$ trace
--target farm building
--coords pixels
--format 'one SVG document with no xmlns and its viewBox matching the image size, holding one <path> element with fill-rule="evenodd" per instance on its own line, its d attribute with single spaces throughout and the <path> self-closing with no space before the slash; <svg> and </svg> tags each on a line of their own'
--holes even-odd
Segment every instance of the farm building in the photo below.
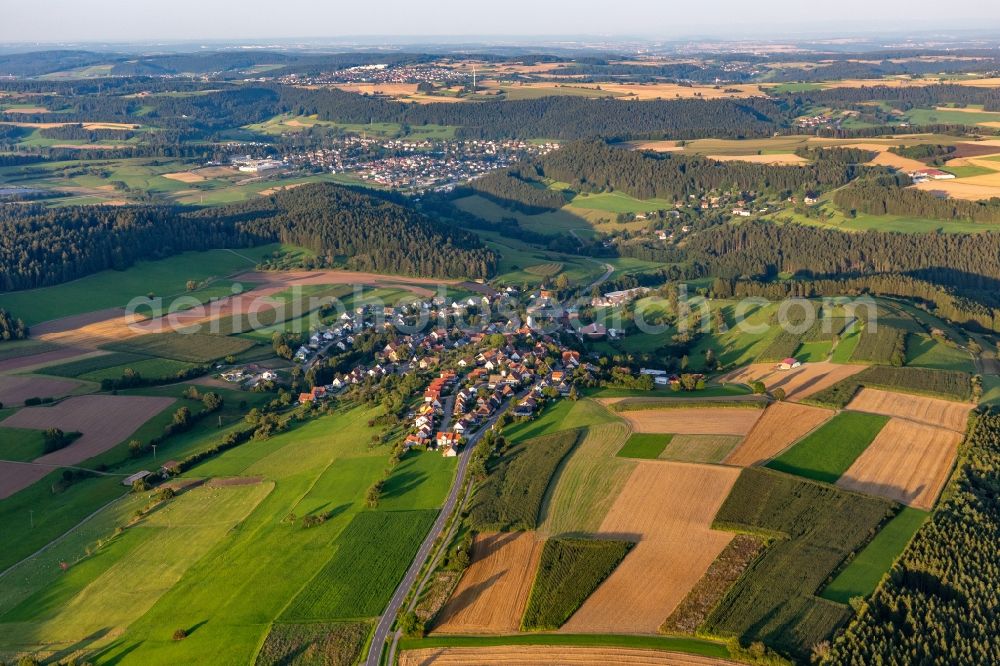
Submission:
<svg viewBox="0 0 1000 666">
<path fill-rule="evenodd" d="M 957 178 L 954 174 L 936 169 L 929 168 L 914 171 L 909 174 L 914 181 L 915 182 L 923 182 L 929 180 L 948 180 Z"/>
<path fill-rule="evenodd" d="M 144 479 L 151 475 L 151 472 L 146 470 L 142 470 L 126 477 L 122 481 L 122 485 L 130 487 L 137 481 Z"/>
<path fill-rule="evenodd" d="M 780 370 L 788 370 L 800 367 L 802 363 L 794 358 L 790 357 L 781 361 L 776 367 Z"/>
</svg>

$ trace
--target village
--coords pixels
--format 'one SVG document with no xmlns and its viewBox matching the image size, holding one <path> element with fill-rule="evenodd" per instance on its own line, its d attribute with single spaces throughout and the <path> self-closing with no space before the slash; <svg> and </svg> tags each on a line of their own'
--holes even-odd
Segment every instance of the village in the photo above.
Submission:
<svg viewBox="0 0 1000 666">
<path fill-rule="evenodd" d="M 378 139 L 365 136 L 350 135 L 334 139 L 332 143 L 322 148 L 287 155 L 284 160 L 288 165 L 310 168 L 318 168 L 331 173 L 351 173 L 364 181 L 403 191 L 418 192 L 430 189 L 449 190 L 458 184 L 524 160 L 544 155 L 558 148 L 558 144 L 551 142 L 536 144 L 518 140 L 483 140 L 443 141 L 424 139 Z"/>
<path fill-rule="evenodd" d="M 298 404 L 323 404 L 355 386 L 391 375 L 428 377 L 422 399 L 408 414 L 409 431 L 404 441 L 405 448 L 420 447 L 455 457 L 468 438 L 509 405 L 512 419 L 530 419 L 548 402 L 575 395 L 574 381 L 581 380 L 592 385 L 600 373 L 599 367 L 581 361 L 581 353 L 562 342 L 573 330 L 564 315 L 552 334 L 540 332 L 539 321 L 530 313 L 523 324 L 514 319 L 500 322 L 478 317 L 491 308 L 516 307 L 520 293 L 510 286 L 503 292 L 490 291 L 449 302 L 443 297 L 395 306 L 362 305 L 340 315 L 334 323 L 316 328 L 294 354 L 292 360 L 303 372 L 352 349 L 361 335 L 381 331 L 395 331 L 391 341 L 371 352 L 368 363 L 358 363 L 350 371 L 334 374 L 331 380 L 297 396 Z M 281 380 L 280 373 L 252 364 L 224 370 L 219 379 L 251 390 Z M 534 313 L 555 294 L 542 290 L 529 295 Z M 440 324 L 424 332 L 403 333 L 417 329 L 420 321 L 434 321 Z M 477 326 L 459 328 L 458 322 L 465 319 L 480 320 Z M 608 295 L 618 301 L 617 291 Z"/>
</svg>

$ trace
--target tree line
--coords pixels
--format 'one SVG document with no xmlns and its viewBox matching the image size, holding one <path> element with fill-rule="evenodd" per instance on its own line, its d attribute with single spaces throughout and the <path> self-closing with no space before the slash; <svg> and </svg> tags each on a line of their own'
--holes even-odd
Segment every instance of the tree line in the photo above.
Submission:
<svg viewBox="0 0 1000 666">
<path fill-rule="evenodd" d="M 833 197 L 834 202 L 852 216 L 859 212 L 877 215 L 894 215 L 911 216 L 941 220 L 958 220 L 985 223 L 1000 223 L 1000 197 L 977 201 L 952 198 L 941 198 L 930 192 L 901 186 L 910 183 L 909 178 L 899 177 L 895 179 L 861 179 L 836 192 Z"/>
<path fill-rule="evenodd" d="M 1000 481 L 1000 415 L 994 409 L 978 417 L 957 470 L 941 502 L 868 601 L 857 604 L 855 618 L 835 640 L 825 662 L 835 666 L 864 663 L 892 666 L 914 664 L 947 664 L 958 666 L 1000 663 L 1000 615 L 997 611 L 1000 597 L 1000 578 L 997 574 L 997 544 L 1000 540 L 1000 503 L 996 502 Z"/>
<path fill-rule="evenodd" d="M 4 309 L 0 309 L 0 340 L 7 341 L 12 340 L 27 339 L 29 331 L 28 328 L 22 320 L 13 316 Z"/>
<path fill-rule="evenodd" d="M 754 221 L 736 225 L 721 225 L 690 237 L 686 247 L 688 259 L 708 265 L 713 275 L 728 278 L 745 277 L 772 278 L 783 272 L 808 278 L 860 276 L 881 273 L 906 273 L 934 282 L 978 289 L 1000 278 L 1000 233 L 964 234 L 911 234 L 870 231 L 855 233 L 790 224 L 782 225 L 764 221 Z"/>
<path fill-rule="evenodd" d="M 869 168 L 845 160 L 850 154 L 824 150 L 816 155 L 821 158 L 811 164 L 799 166 L 779 166 L 740 161 L 717 161 L 706 157 L 667 153 L 638 152 L 616 148 L 602 142 L 576 142 L 544 156 L 538 163 L 539 172 L 550 179 L 569 183 L 571 188 L 579 191 L 592 192 L 619 190 L 640 199 L 660 198 L 677 201 L 715 190 L 764 191 L 783 194 L 809 189 L 820 190 L 844 185 Z"/>
<path fill-rule="evenodd" d="M 561 208 L 566 202 L 562 192 L 542 186 L 536 181 L 532 181 L 530 175 L 526 177 L 522 175 L 522 168 L 515 167 L 507 170 L 498 170 L 470 182 L 467 189 L 503 206 L 529 214 L 534 214 Z"/>
<path fill-rule="evenodd" d="M 218 208 L 193 211 L 171 206 L 71 206 L 51 209 L 37 204 L 0 207 L 0 290 L 7 291 L 57 284 L 107 269 L 123 270 L 141 259 L 160 259 L 183 251 L 254 246 L 279 241 L 303 246 L 325 258 L 328 265 L 343 265 L 358 270 L 444 277 L 488 277 L 495 269 L 496 257 L 475 235 L 435 221 L 411 209 L 383 198 L 329 184 L 304 186 L 269 197 Z"/>
<path fill-rule="evenodd" d="M 715 278 L 710 291 L 716 298 L 728 298 L 761 297 L 775 301 L 787 298 L 802 298 L 856 296 L 864 294 L 905 298 L 929 306 L 937 316 L 960 324 L 967 327 L 1000 332 L 1000 308 L 991 306 L 969 297 L 959 294 L 952 288 L 905 275 L 893 274 L 880 274 L 841 279 L 764 281 Z"/>
</svg>

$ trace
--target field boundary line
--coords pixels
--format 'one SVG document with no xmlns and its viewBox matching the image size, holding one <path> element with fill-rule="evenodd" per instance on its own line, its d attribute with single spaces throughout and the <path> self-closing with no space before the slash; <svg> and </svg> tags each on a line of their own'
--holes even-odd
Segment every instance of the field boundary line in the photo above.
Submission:
<svg viewBox="0 0 1000 666">
<path fill-rule="evenodd" d="M 56 545 L 67 538 L 69 534 L 92 519 L 99 513 L 107 508 L 116 502 L 120 501 L 130 493 L 126 493 L 113 499 L 100 507 L 71 527 L 65 532 L 42 547 L 35 552 L 10 566 L 0 573 L 0 579 L 2 579 L 15 568 L 39 555 L 43 552 Z"/>
<path fill-rule="evenodd" d="M 779 457 L 793 448 L 800 442 L 807 438 L 826 425 L 834 418 L 841 413 L 845 411 L 855 411 L 857 410 L 835 409 L 830 417 L 807 432 L 800 437 L 789 444 L 784 448 L 770 457 L 752 466 L 763 467 L 768 463 Z M 831 409 L 827 407 L 821 409 Z M 797 403 L 801 405 L 806 403 Z M 811 407 L 813 405 L 805 405 Z M 868 414 L 870 412 L 862 412 Z M 749 437 L 750 433 L 746 435 Z"/>
</svg>

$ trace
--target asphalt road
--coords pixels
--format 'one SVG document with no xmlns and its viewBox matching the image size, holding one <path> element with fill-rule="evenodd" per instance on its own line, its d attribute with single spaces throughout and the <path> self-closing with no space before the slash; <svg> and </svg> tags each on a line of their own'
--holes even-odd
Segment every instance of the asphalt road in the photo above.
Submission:
<svg viewBox="0 0 1000 666">
<path fill-rule="evenodd" d="M 402 606 L 404 600 L 415 583 L 422 567 L 429 556 L 435 542 L 441 534 L 459 501 L 459 495 L 465 480 L 472 450 L 478 441 L 495 422 L 507 405 L 503 405 L 475 434 L 470 437 L 458 456 L 458 466 L 453 483 L 448 496 L 436 520 L 431 529 L 377 624 L 365 666 L 379 666 L 388 636 L 397 614 Z"/>
</svg>

